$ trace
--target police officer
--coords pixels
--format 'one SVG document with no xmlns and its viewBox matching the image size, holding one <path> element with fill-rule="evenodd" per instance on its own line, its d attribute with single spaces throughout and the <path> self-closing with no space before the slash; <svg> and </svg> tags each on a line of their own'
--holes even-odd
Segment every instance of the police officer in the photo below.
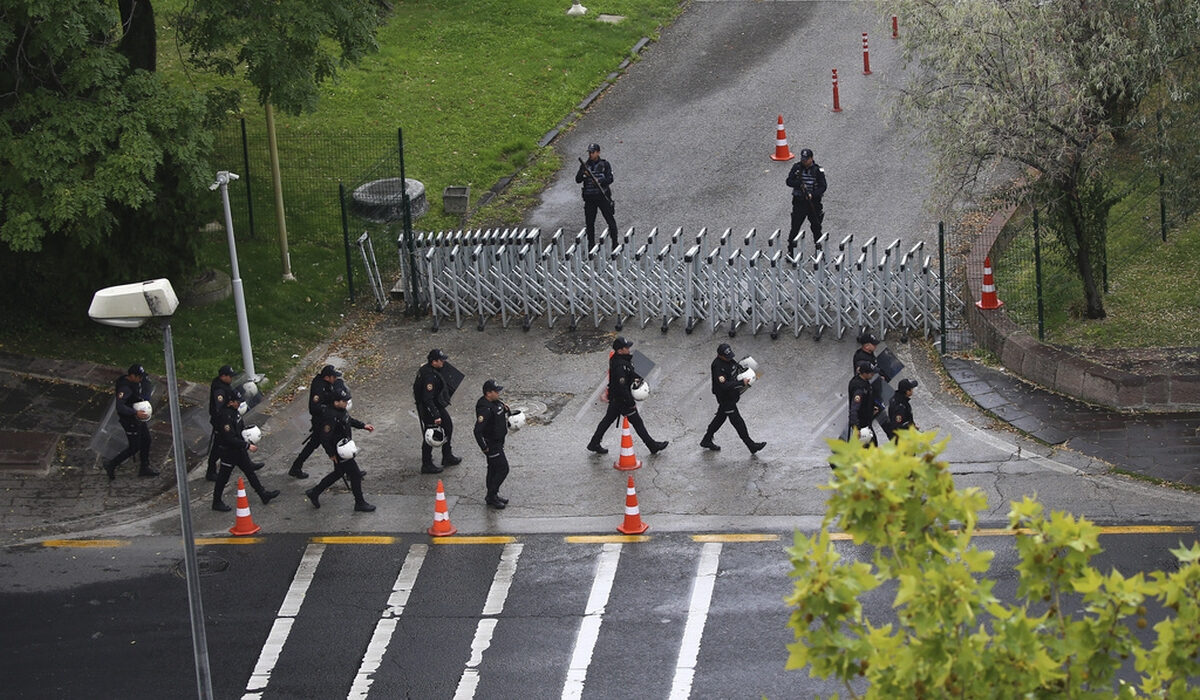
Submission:
<svg viewBox="0 0 1200 700">
<path fill-rule="evenodd" d="M 595 247 L 595 224 L 597 209 L 601 212 L 607 224 L 612 247 L 617 247 L 618 228 L 614 217 L 615 206 L 612 196 L 610 186 L 614 180 L 612 169 L 608 161 L 600 157 L 600 145 L 592 142 L 588 147 L 588 161 L 581 160 L 575 181 L 582 184 L 582 197 L 584 202 L 586 230 L 589 251 Z"/>
<path fill-rule="evenodd" d="M 910 400 L 914 389 L 919 385 L 916 380 L 904 379 L 899 382 L 897 390 L 889 402 L 888 411 L 888 417 L 889 421 L 886 427 L 889 437 L 895 437 L 896 431 L 907 428 L 915 428 Z"/>
<path fill-rule="evenodd" d="M 507 418 L 510 412 L 508 406 L 501 401 L 499 396 L 504 387 L 489 379 L 482 386 L 482 395 L 476 402 L 476 421 L 473 434 L 486 459 L 487 466 L 485 503 L 498 510 L 505 509 L 509 499 L 500 497 L 498 491 L 508 475 L 509 465 L 504 450 L 504 444 L 508 429 Z"/>
<path fill-rule="evenodd" d="M 157 476 L 159 472 L 149 467 L 149 455 L 151 439 L 147 424 L 149 414 L 133 409 L 134 403 L 150 400 L 152 386 L 146 379 L 146 370 L 139 363 L 129 366 L 127 373 L 117 378 L 114 386 L 115 406 L 119 422 L 125 432 L 128 444 L 125 450 L 102 464 L 110 481 L 115 480 L 115 468 L 134 454 L 139 454 L 140 466 L 137 476 L 148 477 Z"/>
<path fill-rule="evenodd" d="M 729 344 L 721 343 L 717 349 L 717 356 L 711 364 L 712 392 L 716 397 L 718 405 L 717 412 L 709 425 L 700 445 L 710 450 L 718 451 L 722 448 L 713 442 L 713 438 L 718 429 L 728 420 L 753 455 L 766 446 L 766 442 L 756 442 L 751 439 L 744 421 L 738 409 L 737 404 L 745 388 L 749 386 L 749 380 L 741 380 L 736 377 L 744 369 L 735 362 L 733 350 Z"/>
<path fill-rule="evenodd" d="M 812 236 L 815 242 L 820 236 L 823 213 L 822 199 L 827 187 L 824 169 L 814 162 L 812 149 L 805 148 L 800 150 L 800 160 L 790 170 L 785 184 L 793 190 L 791 220 L 788 242 L 788 255 L 793 257 L 798 234 L 805 219 L 809 221 Z"/>
<path fill-rule="evenodd" d="M 869 429 L 878 410 L 874 401 L 871 383 L 876 371 L 875 365 L 868 362 L 860 362 L 856 367 L 856 375 L 850 380 L 848 388 L 849 406 L 849 426 L 850 438 L 854 437 L 854 432 Z M 872 434 L 872 443 L 878 445 L 877 438 Z"/>
<path fill-rule="evenodd" d="M 355 501 L 354 510 L 361 512 L 373 512 L 377 508 L 365 500 L 362 490 L 363 473 L 358 466 L 354 456 L 343 456 L 339 452 L 339 442 L 352 440 L 352 428 L 358 428 L 373 432 L 374 426 L 352 418 L 347 410 L 351 395 L 344 383 L 339 383 L 335 386 L 331 399 L 331 404 L 323 409 L 319 430 L 320 443 L 334 463 L 334 470 L 322 479 L 316 486 L 306 490 L 305 494 L 316 508 L 320 508 L 319 496 L 325 489 L 344 476 L 348 478 Z"/>
<path fill-rule="evenodd" d="M 210 440 L 210 447 L 207 459 L 206 480 L 215 482 L 217 475 L 218 451 L 216 445 L 218 434 L 218 415 L 225 406 L 227 396 L 231 388 L 232 379 L 236 372 L 231 366 L 227 365 L 220 367 L 217 376 L 210 382 L 210 399 L 208 407 L 212 429 Z"/>
<path fill-rule="evenodd" d="M 609 451 L 600 444 L 606 430 L 621 416 L 628 418 L 629 422 L 652 454 L 656 454 L 667 447 L 668 441 L 657 442 L 650 436 L 638 411 L 636 402 L 632 394 L 633 384 L 644 380 L 634 371 L 631 349 L 633 342 L 620 335 L 612 343 L 613 353 L 610 358 L 608 392 L 609 404 L 605 415 L 597 427 L 586 449 L 599 454 L 605 454 Z"/>
<path fill-rule="evenodd" d="M 305 440 L 301 451 L 292 464 L 288 474 L 296 479 L 304 479 L 310 475 L 302 470 L 304 463 L 320 444 L 320 438 L 318 432 L 325 407 L 331 405 L 335 382 L 343 375 L 334 366 L 326 364 L 321 370 L 311 381 L 308 403 L 308 411 L 310 415 L 310 432 Z"/>
<path fill-rule="evenodd" d="M 442 373 L 448 356 L 443 350 L 435 348 L 427 354 L 427 363 L 419 368 L 413 387 L 415 403 L 421 424 L 422 442 L 422 473 L 441 473 L 445 467 L 457 465 L 461 462 L 461 458 L 453 454 L 452 445 L 453 423 L 446 407 L 450 405 L 450 392 Z M 445 442 L 441 445 L 442 457 L 440 468 L 433 463 L 432 446 L 423 439 L 425 431 L 436 426 L 444 430 Z"/>
<path fill-rule="evenodd" d="M 277 490 L 266 491 L 258 478 L 250 456 L 250 452 L 256 452 L 258 448 L 256 444 L 249 443 L 243 434 L 246 428 L 241 416 L 239 408 L 244 398 L 244 393 L 239 387 L 228 390 L 225 404 L 218 412 L 215 424 L 217 432 L 216 442 L 214 451 L 218 454 L 219 468 L 215 481 L 212 510 L 226 512 L 232 508 L 223 501 L 223 491 L 228 483 L 234 467 L 238 467 L 245 476 L 246 480 L 265 505 L 281 493 Z"/>
<path fill-rule="evenodd" d="M 861 346 L 855 351 L 852 362 L 852 372 L 856 373 L 856 369 L 859 363 L 865 362 L 869 364 L 876 364 L 877 360 L 875 353 L 878 344 L 878 340 L 873 334 L 868 331 L 864 331 L 857 336 L 856 342 Z"/>
</svg>

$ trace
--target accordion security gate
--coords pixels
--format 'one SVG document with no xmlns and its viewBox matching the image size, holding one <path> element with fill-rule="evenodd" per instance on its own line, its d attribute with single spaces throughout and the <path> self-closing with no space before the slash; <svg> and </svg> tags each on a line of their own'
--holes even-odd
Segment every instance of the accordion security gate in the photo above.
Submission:
<svg viewBox="0 0 1200 700">
<path fill-rule="evenodd" d="M 474 230 L 415 234 L 413 241 L 422 302 L 430 311 L 434 330 L 450 320 L 459 328 L 472 320 L 480 331 L 490 322 L 527 329 L 542 319 L 550 328 L 561 323 L 573 330 L 581 324 L 656 327 L 665 333 L 674 324 L 691 334 L 693 330 L 768 333 L 773 339 L 788 331 L 797 337 L 807 329 L 819 339 L 825 332 L 841 337 L 849 330 L 868 329 L 883 337 L 890 329 L 932 335 L 938 331 L 940 282 L 932 255 L 924 255 L 924 241 L 905 249 L 898 238 L 885 246 L 872 237 L 855 244 L 852 234 L 836 242 L 821 238 L 811 245 L 799 240 L 797 250 L 815 249 L 813 255 L 789 257 L 780 229 L 761 237 L 752 229 L 744 234 L 699 232 L 687 236 L 680 229 L 667 237 L 652 229 L 642 243 L 632 244 L 634 229 L 628 229 L 613 250 L 604 232 L 593 249 L 587 250 L 585 233 L 564 234 L 562 228 L 548 236 L 535 228 Z M 407 244 L 399 242 L 402 261 L 407 263 Z"/>
</svg>

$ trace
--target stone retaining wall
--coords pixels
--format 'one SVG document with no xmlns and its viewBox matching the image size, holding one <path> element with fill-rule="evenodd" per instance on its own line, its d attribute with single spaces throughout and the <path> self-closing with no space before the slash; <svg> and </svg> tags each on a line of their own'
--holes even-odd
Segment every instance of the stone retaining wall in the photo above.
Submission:
<svg viewBox="0 0 1200 700">
<path fill-rule="evenodd" d="M 978 344 L 993 352 L 1007 369 L 1030 381 L 1059 393 L 1120 410 L 1183 411 L 1200 409 L 1200 375 L 1163 375 L 1143 376 L 1107 367 L 1078 357 L 1058 347 L 1042 343 L 1011 321 L 1002 309 L 987 311 L 979 309 L 974 302 L 981 298 L 982 276 L 968 274 L 965 316 Z M 982 259 L 989 254 L 1001 230 L 1015 211 L 1015 206 L 996 212 L 972 247 L 969 259 Z"/>
</svg>

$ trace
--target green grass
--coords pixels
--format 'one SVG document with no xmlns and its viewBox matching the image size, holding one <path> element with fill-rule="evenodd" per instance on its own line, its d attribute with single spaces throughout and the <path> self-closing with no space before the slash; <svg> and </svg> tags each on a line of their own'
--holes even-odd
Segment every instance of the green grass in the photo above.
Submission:
<svg viewBox="0 0 1200 700">
<path fill-rule="evenodd" d="M 500 179 L 524 168 L 507 193 L 470 217 L 473 225 L 516 222 L 560 166 L 552 149 L 537 149 L 536 142 L 614 71 L 640 37 L 652 36 L 679 13 L 678 0 L 608 0 L 581 18 L 564 15 L 569 3 L 553 0 L 397 0 L 378 37 L 381 49 L 325 86 L 317 112 L 296 116 L 276 113 L 291 265 L 298 282 L 281 282 L 282 266 L 266 162 L 264 115 L 248 85 L 184 69 L 170 20 L 185 0 L 168 0 L 155 4 L 159 43 L 159 71 L 175 82 L 202 91 L 215 86 L 238 87 L 246 94 L 243 115 L 233 115 L 221 136 L 213 168 L 244 172 L 237 116 L 245 116 L 250 149 L 255 229 L 251 236 L 243 181 L 230 185 L 238 249 L 257 371 L 279 379 L 356 309 L 347 300 L 338 185 L 399 173 L 394 154 L 398 127 L 404 130 L 406 175 L 425 183 L 432 210 L 414 226 L 422 230 L 459 228 L 458 217 L 441 213 L 441 191 L 448 185 L 471 185 L 473 202 Z M 136 330 L 110 329 L 88 321 L 81 312 L 74 318 L 50 321 L 27 319 L 0 332 L 0 350 L 30 355 L 85 360 L 122 366 L 138 360 L 154 373 L 162 373 L 161 331 L 155 326 Z M 222 363 L 241 364 L 233 301 L 206 306 L 182 306 L 172 321 L 180 377 L 205 382 Z M 199 233 L 201 266 L 230 270 L 224 232 Z M 388 271 L 397 265 L 388 232 L 375 225 L 373 239 L 381 266 Z M 595 20 L 599 12 L 627 17 L 616 26 Z M 219 219 L 219 196 L 207 192 L 213 221 Z M 361 264 L 354 251 L 356 284 L 362 284 Z M 188 286 L 184 280 L 171 280 L 179 293 Z M 354 236 L 368 225 L 351 221 Z M 359 306 L 371 307 L 357 286 Z"/>
</svg>

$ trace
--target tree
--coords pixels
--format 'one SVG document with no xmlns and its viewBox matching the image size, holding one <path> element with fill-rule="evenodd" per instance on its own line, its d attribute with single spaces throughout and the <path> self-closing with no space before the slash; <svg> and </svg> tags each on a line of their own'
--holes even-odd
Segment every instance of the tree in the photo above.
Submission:
<svg viewBox="0 0 1200 700">
<path fill-rule="evenodd" d="M 793 609 L 789 622 L 797 641 L 790 646 L 788 669 L 810 667 L 812 676 L 840 678 L 852 697 L 865 678 L 867 697 L 955 698 L 1030 697 L 1100 698 L 1123 697 L 1198 697 L 1188 683 L 1200 676 L 1200 544 L 1172 550 L 1181 564 L 1177 571 L 1125 576 L 1116 570 L 1104 575 L 1088 563 L 1098 551 L 1098 528 L 1087 520 L 1056 512 L 1046 517 L 1040 504 L 1027 498 L 1011 504 L 1009 522 L 1019 555 L 1017 601 L 1005 603 L 992 592 L 996 581 L 987 578 L 993 554 L 976 548 L 971 541 L 987 499 L 976 489 L 956 490 L 947 464 L 937 459 L 947 442 L 934 443 L 935 434 L 904 430 L 896 443 L 873 447 L 831 440 L 833 475 L 821 532 L 810 537 L 797 533 L 789 553 L 795 586 L 787 601 Z M 893 600 L 895 620 L 881 625 L 867 617 L 859 598 L 884 586 Z M 1127 622 L 1145 628 L 1148 598 L 1167 608 L 1166 618 L 1154 625 L 1155 642 L 1144 648 Z M 851 537 L 862 554 L 845 562 L 832 544 L 829 530 L 835 523 Z M 1140 678 L 1137 688 L 1114 678 L 1127 657 Z"/>
<path fill-rule="evenodd" d="M 904 18 L 903 55 L 910 69 L 895 102 L 897 118 L 920 132 L 935 154 L 934 176 L 946 195 L 971 194 L 997 166 L 1014 163 L 1033 172 L 1029 184 L 1015 189 L 1013 197 L 1045 208 L 1053 230 L 1070 255 L 1083 284 L 1087 318 L 1103 318 L 1105 313 L 1097 271 L 1103 259 L 1108 210 L 1117 201 L 1109 174 L 1111 147 L 1139 123 L 1138 110 L 1146 96 L 1176 64 L 1195 55 L 1198 46 L 1196 3 L 1179 0 L 1096 0 L 1067 2 L 971 0 L 949 3 L 930 0 L 899 0 L 887 9 Z"/>
</svg>

